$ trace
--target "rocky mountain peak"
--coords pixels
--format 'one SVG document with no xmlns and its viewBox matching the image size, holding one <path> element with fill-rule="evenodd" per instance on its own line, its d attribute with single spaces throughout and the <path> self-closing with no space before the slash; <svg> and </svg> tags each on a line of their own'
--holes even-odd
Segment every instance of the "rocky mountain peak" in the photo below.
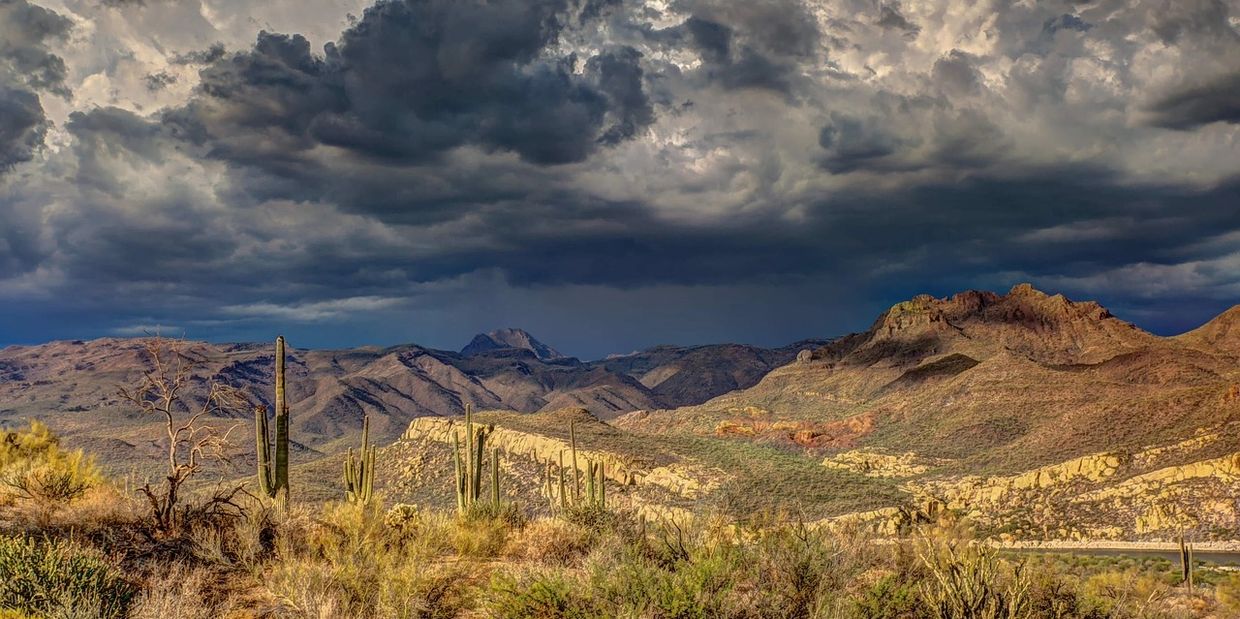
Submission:
<svg viewBox="0 0 1240 619">
<path fill-rule="evenodd" d="M 1025 282 L 1015 286 L 1005 295 L 987 291 L 969 290 L 942 299 L 923 294 L 893 306 L 879 318 L 862 338 L 849 340 L 845 344 L 868 363 L 880 358 L 920 359 L 927 355 L 953 351 L 987 355 L 1004 348 L 1011 349 L 1043 362 L 1069 363 L 1145 345 L 1151 336 L 1130 324 L 1114 318 L 1110 312 L 1095 302 L 1074 302 L 1060 294 L 1050 295 Z"/>
<path fill-rule="evenodd" d="M 562 354 L 549 346 L 544 344 L 522 329 L 514 328 L 504 328 L 477 335 L 461 350 L 461 354 L 471 356 L 495 350 L 510 349 L 528 350 L 541 360 L 547 360 L 565 358 Z"/>
</svg>

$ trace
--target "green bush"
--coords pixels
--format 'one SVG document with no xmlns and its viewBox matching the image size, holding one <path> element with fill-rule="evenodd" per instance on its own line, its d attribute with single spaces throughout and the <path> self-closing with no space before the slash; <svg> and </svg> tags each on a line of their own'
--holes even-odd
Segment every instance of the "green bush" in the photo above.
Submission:
<svg viewBox="0 0 1240 619">
<path fill-rule="evenodd" d="M 1022 619 L 1029 616 L 1029 595 L 1030 583 L 1021 563 L 1009 569 L 993 550 L 978 544 L 949 539 L 923 539 L 921 557 L 930 577 L 921 584 L 921 598 L 936 619 Z"/>
<path fill-rule="evenodd" d="M 0 607 L 35 614 L 49 614 L 67 609 L 89 607 L 97 610 L 96 615 L 103 618 L 116 618 L 124 615 L 136 591 L 100 553 L 68 542 L 39 540 L 25 536 L 18 537 L 2 536 L 0 540 Z"/>
<path fill-rule="evenodd" d="M 901 581 L 893 575 L 887 575 L 877 581 L 874 585 L 863 591 L 859 597 L 853 600 L 854 608 L 854 616 L 858 619 L 916 619 L 924 616 L 923 608 L 920 604 L 916 588 L 913 584 Z"/>
<path fill-rule="evenodd" d="M 81 498 L 87 491 L 103 483 L 103 477 L 92 458 L 79 451 L 68 451 L 61 449 L 58 438 L 43 424 L 36 421 L 27 429 L 20 431 L 0 431 L 0 499 L 17 499 L 33 504 L 38 510 L 40 524 L 45 525 L 50 521 L 51 515 L 61 507 Z"/>
<path fill-rule="evenodd" d="M 560 572 L 552 571 L 519 578 L 508 574 L 499 574 L 493 578 L 490 588 L 491 595 L 490 614 L 497 619 L 550 619 L 554 618 L 577 619 L 590 619 L 603 616 L 590 607 L 588 601 L 573 593 L 581 589 L 581 584 L 574 582 Z"/>
</svg>

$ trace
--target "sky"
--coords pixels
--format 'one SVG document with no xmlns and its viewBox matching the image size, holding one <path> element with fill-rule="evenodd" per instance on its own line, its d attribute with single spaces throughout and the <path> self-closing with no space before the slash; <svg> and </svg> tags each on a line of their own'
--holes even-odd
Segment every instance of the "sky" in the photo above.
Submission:
<svg viewBox="0 0 1240 619">
<path fill-rule="evenodd" d="M 389 0 L 0 0 L 0 345 L 157 332 L 218 341 L 265 340 L 284 332 L 296 346 L 331 347 L 410 342 L 457 350 L 477 332 L 517 325 L 568 354 L 590 359 L 660 343 L 742 342 L 771 345 L 862 330 L 888 305 L 924 292 L 940 296 L 971 288 L 1004 291 L 1019 282 L 1105 304 L 1120 317 L 1163 335 L 1188 330 L 1240 301 L 1240 5 L 1233 0 L 903 0 Z"/>
</svg>

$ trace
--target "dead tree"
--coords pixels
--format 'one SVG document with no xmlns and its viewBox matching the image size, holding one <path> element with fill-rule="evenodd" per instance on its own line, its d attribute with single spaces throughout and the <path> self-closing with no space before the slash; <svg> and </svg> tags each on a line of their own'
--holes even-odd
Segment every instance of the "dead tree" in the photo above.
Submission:
<svg viewBox="0 0 1240 619">
<path fill-rule="evenodd" d="M 184 484 L 201 471 L 205 461 L 225 461 L 229 436 L 237 424 L 222 430 L 209 423 L 212 419 L 233 416 L 249 408 L 250 404 L 241 390 L 213 380 L 200 381 L 193 372 L 203 366 L 205 360 L 188 352 L 184 341 L 153 337 L 144 344 L 144 351 L 150 366 L 136 386 L 120 388 L 120 396 L 148 415 L 162 419 L 166 445 L 166 472 L 164 484 L 152 486 L 149 481 L 138 489 L 148 501 L 156 528 L 163 532 L 173 532 L 180 526 L 182 513 L 179 509 Z"/>
</svg>

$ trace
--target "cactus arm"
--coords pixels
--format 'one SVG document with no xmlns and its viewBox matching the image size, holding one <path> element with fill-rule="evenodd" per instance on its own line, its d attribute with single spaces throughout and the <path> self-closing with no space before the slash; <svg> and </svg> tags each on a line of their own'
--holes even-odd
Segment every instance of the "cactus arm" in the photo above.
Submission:
<svg viewBox="0 0 1240 619">
<path fill-rule="evenodd" d="M 457 499 L 458 513 L 464 514 L 466 507 L 465 499 L 466 495 L 465 481 L 466 477 L 462 462 L 460 441 L 458 433 L 453 431 L 453 457 L 455 468 L 456 477 L 455 482 L 455 487 Z"/>
<path fill-rule="evenodd" d="M 492 505 L 497 511 L 500 505 L 499 456 L 499 448 L 493 448 L 491 462 L 491 493 Z"/>
<path fill-rule="evenodd" d="M 344 470 L 343 474 L 346 487 L 346 499 L 353 503 L 356 499 L 355 491 L 356 489 L 356 477 L 354 457 L 354 453 L 353 448 L 349 448 L 344 463 Z"/>
<path fill-rule="evenodd" d="M 595 501 L 595 477 L 594 479 L 595 464 L 591 461 L 587 459 L 586 471 L 587 469 L 586 484 L 586 494 L 589 502 L 592 503 Z"/>
<path fill-rule="evenodd" d="M 375 465 L 377 448 L 373 445 L 369 447 L 368 459 L 366 463 L 365 472 L 362 481 L 363 502 L 368 504 L 371 500 L 373 496 L 373 486 L 375 471 Z"/>
<path fill-rule="evenodd" d="M 575 500 L 580 500 L 580 487 L 576 437 L 575 429 L 576 421 L 570 421 L 570 438 L 571 454 L 573 473 L 573 495 Z"/>
<path fill-rule="evenodd" d="M 263 406 L 256 406 L 255 411 L 256 445 L 257 473 L 260 489 L 263 495 L 270 497 L 274 495 L 271 462 L 269 426 L 267 415 L 267 409 Z"/>
<path fill-rule="evenodd" d="M 1187 581 L 1189 592 L 1192 593 L 1194 588 L 1194 574 L 1193 574 L 1195 565 L 1194 556 L 1194 551 L 1191 543 L 1188 544 L 1186 549 L 1187 553 Z"/>
<path fill-rule="evenodd" d="M 1189 553 L 1185 541 L 1183 533 L 1181 532 L 1178 537 L 1178 545 L 1181 564 L 1181 583 L 1188 583 L 1190 576 Z"/>
<path fill-rule="evenodd" d="M 473 455 L 473 472 L 471 501 L 477 501 L 481 496 L 481 491 L 482 471 L 485 460 L 485 431 L 479 430 L 475 440 L 475 452 Z"/>
<path fill-rule="evenodd" d="M 564 452 L 561 450 L 558 455 L 559 459 L 557 468 L 558 480 L 558 490 L 561 510 L 566 509 L 567 504 L 566 488 L 564 470 Z"/>
<path fill-rule="evenodd" d="M 601 462 L 600 461 L 598 469 L 599 481 L 598 479 L 599 502 L 599 507 L 605 509 L 606 505 L 605 487 L 606 487 L 605 467 L 605 463 Z"/>
</svg>

